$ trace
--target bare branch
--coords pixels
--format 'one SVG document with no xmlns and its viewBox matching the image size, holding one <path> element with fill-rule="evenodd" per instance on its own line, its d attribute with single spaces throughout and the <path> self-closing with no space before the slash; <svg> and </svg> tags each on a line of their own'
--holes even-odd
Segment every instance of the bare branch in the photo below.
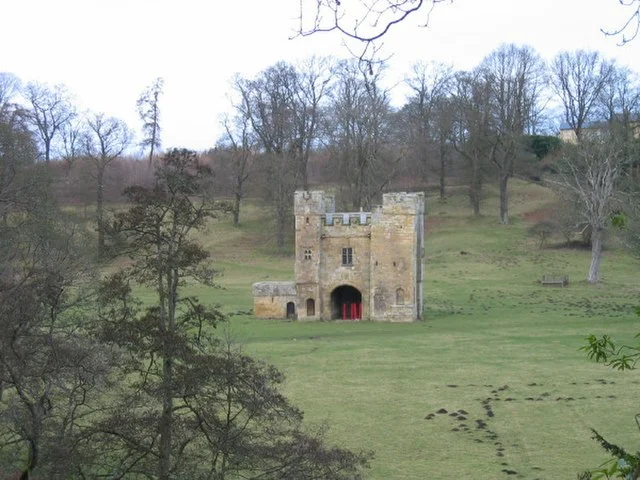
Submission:
<svg viewBox="0 0 640 480">
<path fill-rule="evenodd" d="M 622 36 L 618 44 L 620 46 L 625 45 L 635 39 L 640 31 L 640 0 L 619 0 L 620 5 L 624 7 L 630 7 L 631 13 L 624 24 L 617 29 L 612 30 L 608 30 L 601 28 L 601 32 L 608 36 Z M 630 34 L 625 33 L 630 31 Z"/>
<path fill-rule="evenodd" d="M 354 49 L 349 47 L 348 42 L 354 42 L 361 45 L 360 53 L 355 55 L 362 62 L 366 63 L 375 62 L 376 55 L 380 47 L 377 43 L 399 24 L 404 22 L 412 15 L 420 11 L 424 12 L 424 21 L 421 25 L 427 27 L 430 15 L 437 4 L 452 0 L 360 0 L 356 2 L 344 2 L 340 0 L 300 0 L 298 19 L 299 23 L 295 36 L 307 37 L 317 33 L 337 32 L 345 41 L 345 46 L 353 53 Z"/>
</svg>

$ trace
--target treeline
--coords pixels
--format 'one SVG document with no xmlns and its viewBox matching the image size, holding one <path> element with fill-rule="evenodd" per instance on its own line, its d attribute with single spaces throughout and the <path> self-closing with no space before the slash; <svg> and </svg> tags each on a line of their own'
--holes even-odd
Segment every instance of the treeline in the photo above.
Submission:
<svg viewBox="0 0 640 480">
<path fill-rule="evenodd" d="M 473 214 L 483 213 L 484 186 L 487 180 L 500 186 L 499 214 L 500 223 L 509 223 L 509 179 L 516 175 L 539 180 L 541 172 L 540 159 L 559 148 L 557 120 L 560 116 L 565 140 L 577 142 L 595 125 L 614 126 L 631 139 L 638 119 L 640 84 L 637 74 L 592 51 L 563 52 L 547 63 L 529 46 L 503 45 L 487 55 L 475 69 L 459 72 L 444 64 L 416 64 L 402 83 L 409 92 L 402 107 L 394 107 L 384 64 L 313 57 L 298 63 L 280 62 L 249 78 L 233 78 L 233 107 L 222 122 L 224 134 L 205 155 L 217 174 L 217 191 L 234 198 L 233 217 L 236 224 L 240 221 L 242 199 L 249 194 L 263 198 L 272 208 L 277 246 L 283 247 L 291 216 L 291 200 L 294 189 L 330 183 L 338 187 L 339 200 L 345 209 L 369 209 L 386 189 L 399 188 L 436 190 L 443 200 L 451 183 L 466 188 Z M 114 164 L 132 144 L 132 133 L 121 121 L 98 114 L 77 114 L 64 87 L 30 84 L 20 89 L 18 79 L 6 74 L 0 77 L 0 96 L 12 127 L 25 143 L 24 161 L 60 159 L 68 168 L 59 168 L 60 194 L 72 198 L 86 198 L 94 190 L 99 233 L 103 230 L 102 219 L 105 192 L 114 200 L 130 174 L 150 180 L 153 172 L 123 164 L 115 171 Z M 140 144 L 149 150 L 149 163 L 160 146 L 162 79 L 157 79 L 141 95 L 136 105 L 144 132 Z M 23 99 L 19 105 L 10 101 L 18 92 Z"/>
<path fill-rule="evenodd" d="M 617 138 L 631 144 L 637 128 L 640 88 L 637 74 L 591 51 L 562 52 L 548 64 L 528 46 L 504 45 L 489 54 L 475 69 L 468 71 L 456 71 L 444 64 L 416 64 L 404 82 L 410 92 L 403 107 L 392 108 L 390 90 L 384 87 L 384 64 L 359 63 L 355 60 L 310 59 L 300 64 L 278 63 L 250 78 L 237 77 L 234 81 L 235 106 L 224 122 L 225 134 L 211 153 L 236 200 L 235 216 L 238 220 L 241 200 L 252 180 L 272 206 L 281 245 L 285 222 L 290 219 L 289 206 L 294 188 L 307 188 L 311 181 L 337 185 L 344 208 L 368 209 L 384 190 L 400 187 L 437 189 L 442 200 L 446 197 L 448 184 L 465 185 L 474 215 L 482 214 L 485 181 L 500 185 L 499 220 L 509 224 L 509 179 L 518 174 L 539 181 L 542 158 L 559 149 L 558 129 L 548 126 L 560 109 L 568 143 L 581 142 L 587 131 L 617 131 Z M 317 178 L 316 165 L 323 166 Z"/>
</svg>

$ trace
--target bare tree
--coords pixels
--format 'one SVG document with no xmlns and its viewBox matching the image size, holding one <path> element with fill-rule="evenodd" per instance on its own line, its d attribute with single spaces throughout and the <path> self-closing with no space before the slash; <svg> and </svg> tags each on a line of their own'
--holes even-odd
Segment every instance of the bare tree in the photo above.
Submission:
<svg viewBox="0 0 640 480">
<path fill-rule="evenodd" d="M 573 52 L 562 52 L 555 57 L 551 65 L 551 84 L 556 93 L 561 100 L 564 108 L 564 120 L 573 131 L 578 142 L 582 139 L 583 130 L 588 123 L 595 119 L 597 101 L 605 85 L 609 82 L 614 71 L 613 63 L 600 57 L 599 53 L 580 50 Z"/>
<path fill-rule="evenodd" d="M 44 149 L 43 156 L 46 163 L 50 162 L 52 154 L 53 143 L 56 137 L 60 135 L 62 129 L 73 119 L 76 114 L 71 102 L 70 95 L 67 90 L 63 85 L 58 85 L 51 87 L 45 84 L 33 83 L 29 83 L 25 90 L 25 96 L 31 107 L 30 114 L 31 122 L 40 138 Z"/>
<path fill-rule="evenodd" d="M 143 138 L 140 145 L 144 147 L 149 147 L 149 164 L 151 164 L 155 150 L 161 148 L 160 127 L 160 118 L 159 99 L 163 92 L 164 79 L 159 77 L 154 80 L 141 94 L 136 103 L 139 116 L 142 122 Z"/>
<path fill-rule="evenodd" d="M 85 132 L 85 121 L 78 117 L 74 117 L 61 128 L 61 158 L 67 165 L 68 170 L 70 170 L 74 164 L 77 158 L 81 155 L 82 149 L 82 139 Z"/>
<path fill-rule="evenodd" d="M 607 122 L 608 126 L 622 136 L 627 140 L 631 140 L 634 134 L 634 127 L 640 112 L 640 79 L 637 73 L 632 71 L 626 67 L 615 65 L 609 81 L 604 85 L 598 100 L 599 108 L 599 114 L 602 120 Z"/>
<path fill-rule="evenodd" d="M 24 167 L 35 163 L 37 156 L 37 144 L 29 125 L 28 112 L 22 107 L 11 102 L 11 98 L 7 94 L 4 105 L 0 105 L 0 217 L 6 223 L 10 211 L 20 210 L 22 205 L 29 205 L 32 201 L 32 192 L 35 187 L 36 191 L 40 186 L 36 174 L 28 175 Z"/>
<path fill-rule="evenodd" d="M 297 138 L 295 143 L 296 155 L 300 170 L 301 185 L 304 190 L 308 190 L 308 163 L 310 154 L 316 143 L 319 136 L 319 130 L 321 123 L 324 102 L 329 86 L 333 68 L 330 60 L 326 58 L 312 57 L 295 67 L 296 77 L 293 92 L 293 110 L 295 126 L 297 133 Z"/>
<path fill-rule="evenodd" d="M 451 97 L 442 97 L 436 103 L 434 113 L 434 132 L 437 143 L 437 148 L 439 163 L 438 167 L 439 189 L 439 196 L 442 201 L 446 196 L 446 180 L 447 170 L 452 148 L 452 144 L 451 139 L 453 135 L 453 130 L 455 122 L 455 108 L 454 103 Z"/>
<path fill-rule="evenodd" d="M 256 153 L 253 139 L 250 130 L 249 118 L 241 115 L 236 115 L 231 119 L 227 117 L 223 120 L 223 125 L 225 130 L 225 134 L 219 142 L 220 150 L 218 154 L 223 156 L 222 161 L 230 164 L 233 184 L 234 202 L 232 210 L 234 226 L 238 227 L 240 216 L 241 204 L 246 192 L 246 184 L 249 179 L 254 167 Z"/>
<path fill-rule="evenodd" d="M 508 182 L 514 171 L 515 162 L 522 149 L 522 139 L 529 125 L 538 115 L 540 96 L 546 73 L 543 62 L 531 47 L 511 45 L 501 46 L 485 58 L 479 68 L 484 81 L 488 87 L 492 134 L 489 138 L 492 144 L 489 159 L 498 170 L 500 197 L 500 220 L 502 224 L 509 224 L 508 205 Z"/>
<path fill-rule="evenodd" d="M 458 72 L 455 77 L 455 86 L 452 98 L 455 114 L 451 140 L 455 149 L 462 157 L 467 165 L 467 171 L 469 187 L 468 196 L 475 216 L 480 216 L 483 193 L 483 184 L 487 161 L 492 157 L 492 151 L 495 146 L 491 140 L 493 129 L 490 107 L 490 94 L 489 87 L 481 76 L 477 72 Z"/>
<path fill-rule="evenodd" d="M 12 73 L 4 72 L 0 72 L 0 117 L 4 114 L 5 109 L 9 107 L 15 100 L 15 97 L 20 93 L 21 87 L 20 79 Z"/>
<path fill-rule="evenodd" d="M 278 249 L 283 252 L 287 225 L 291 218 L 291 198 L 297 186 L 304 184 L 300 166 L 300 146 L 306 144 L 308 140 L 301 134 L 308 134 L 306 127 L 301 128 L 297 123 L 300 113 L 295 111 L 297 98 L 298 74 L 293 66 L 282 61 L 262 71 L 254 80 L 238 78 L 233 82 L 240 99 L 235 108 L 240 115 L 248 119 L 252 131 L 263 154 L 259 166 L 263 178 L 265 182 L 263 186 L 266 197 L 273 207 L 276 224 L 276 238 Z"/>
<path fill-rule="evenodd" d="M 409 142 L 420 163 L 424 181 L 427 181 L 430 167 L 429 160 L 433 150 L 437 151 L 440 182 L 441 197 L 444 197 L 444 168 L 446 161 L 447 150 L 446 145 L 450 135 L 446 126 L 445 106 L 447 97 L 451 94 L 453 75 L 452 66 L 433 62 L 429 64 L 417 63 L 413 67 L 411 76 L 404 81 L 412 91 L 403 110 L 408 118 L 408 125 Z"/>
<path fill-rule="evenodd" d="M 581 142 L 576 145 L 565 145 L 564 153 L 559 166 L 559 172 L 556 179 L 551 179 L 550 183 L 560 190 L 561 194 L 568 195 L 570 201 L 577 200 L 580 214 L 591 229 L 591 242 L 592 250 L 591 261 L 586 280 L 590 283 L 596 283 L 599 278 L 599 269 L 601 258 L 603 234 L 610 225 L 612 214 L 616 206 L 616 195 L 623 165 L 625 161 L 623 145 L 605 132 L 584 135 Z"/>
<path fill-rule="evenodd" d="M 132 137 L 130 130 L 124 122 L 112 117 L 106 117 L 103 113 L 91 115 L 87 120 L 87 129 L 82 139 L 82 152 L 94 163 L 95 169 L 94 173 L 96 182 L 96 213 L 98 237 L 98 255 L 103 255 L 105 246 L 104 196 L 105 175 L 108 167 L 123 153 L 130 144 Z"/>
<path fill-rule="evenodd" d="M 346 186 L 350 203 L 354 209 L 370 208 L 374 198 L 384 190 L 396 173 L 402 156 L 386 148 L 390 134 L 389 122 L 390 118 L 389 93 L 380 84 L 381 75 L 378 71 L 372 75 L 365 75 L 358 67 L 357 62 L 343 61 L 337 69 L 328 119 L 328 147 L 336 171 L 340 175 L 339 182 Z"/>
</svg>

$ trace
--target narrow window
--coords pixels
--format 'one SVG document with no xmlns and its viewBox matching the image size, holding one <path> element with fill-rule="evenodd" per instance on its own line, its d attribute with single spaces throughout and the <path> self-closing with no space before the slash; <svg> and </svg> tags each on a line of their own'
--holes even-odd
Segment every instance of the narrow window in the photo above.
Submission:
<svg viewBox="0 0 640 480">
<path fill-rule="evenodd" d="M 396 303 L 397 305 L 401 305 L 404 304 L 404 292 L 402 288 L 398 288 L 396 291 Z"/>
<path fill-rule="evenodd" d="M 312 258 L 312 250 L 309 248 L 305 249 L 304 250 L 304 260 L 311 260 Z"/>
<path fill-rule="evenodd" d="M 310 298 L 306 300 L 306 304 L 307 316 L 310 317 L 315 316 L 315 300 L 311 298 Z"/>
<path fill-rule="evenodd" d="M 342 249 L 342 265 L 344 265 L 348 266 L 353 265 L 353 248 L 351 247 L 346 247 Z"/>
</svg>

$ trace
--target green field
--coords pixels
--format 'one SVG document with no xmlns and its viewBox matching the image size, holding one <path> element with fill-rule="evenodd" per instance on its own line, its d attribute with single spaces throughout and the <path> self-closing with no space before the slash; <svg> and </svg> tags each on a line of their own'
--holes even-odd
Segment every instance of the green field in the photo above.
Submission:
<svg viewBox="0 0 640 480">
<path fill-rule="evenodd" d="M 329 422 L 331 441 L 353 449 L 375 450 L 369 479 L 486 479 L 507 478 L 574 479 L 577 472 L 598 465 L 608 458 L 590 437 L 591 426 L 635 452 L 639 435 L 632 416 L 637 413 L 640 378 L 635 372 L 620 373 L 592 363 L 578 350 L 588 333 L 608 333 L 629 342 L 640 326 L 633 308 L 639 304 L 638 261 L 628 253 L 610 246 L 603 255 L 601 284 L 592 287 L 584 281 L 590 256 L 589 251 L 564 248 L 539 249 L 536 240 L 525 235 L 532 213 L 551 208 L 554 200 L 549 190 L 515 182 L 511 200 L 512 226 L 500 226 L 497 221 L 497 199 L 490 191 L 485 208 L 488 216 L 472 218 L 464 196 L 454 196 L 445 203 L 429 198 L 426 243 L 425 322 L 407 324 L 326 322 L 308 323 L 257 320 L 245 315 L 232 316 L 226 328 L 245 351 L 276 365 L 288 376 L 284 389 L 312 423 Z M 251 283 L 263 279 L 293 279 L 293 258 L 275 255 L 263 211 L 253 206 L 246 209 L 242 227 L 235 230 L 227 219 L 214 221 L 202 237 L 216 265 L 224 270 L 219 289 L 192 287 L 205 301 L 220 302 L 228 312 L 251 310 Z M 569 287 L 541 287 L 537 281 L 545 273 L 569 274 Z"/>
</svg>

